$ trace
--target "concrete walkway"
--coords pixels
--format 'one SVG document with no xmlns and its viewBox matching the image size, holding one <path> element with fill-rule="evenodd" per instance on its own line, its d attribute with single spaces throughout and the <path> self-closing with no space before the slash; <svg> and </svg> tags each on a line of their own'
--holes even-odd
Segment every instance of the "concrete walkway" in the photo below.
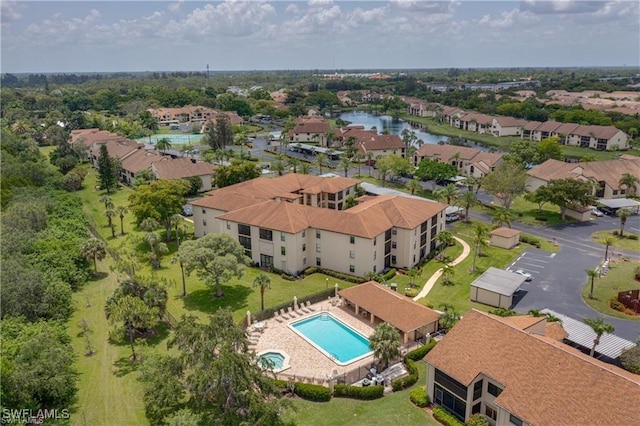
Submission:
<svg viewBox="0 0 640 426">
<path fill-rule="evenodd" d="M 443 269 L 440 268 L 429 278 L 421 290 L 418 295 L 413 298 L 414 301 L 426 297 L 438 279 L 441 277 Z M 462 245 L 463 249 L 462 254 L 450 263 L 451 266 L 455 266 L 461 262 L 469 255 L 470 251 L 470 246 L 464 241 L 457 237 L 453 238 Z"/>
</svg>

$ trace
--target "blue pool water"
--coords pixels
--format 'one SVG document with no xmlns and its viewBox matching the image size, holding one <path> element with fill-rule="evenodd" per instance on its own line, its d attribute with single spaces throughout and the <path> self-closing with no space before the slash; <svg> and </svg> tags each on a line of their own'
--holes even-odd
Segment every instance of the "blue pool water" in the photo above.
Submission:
<svg viewBox="0 0 640 426">
<path fill-rule="evenodd" d="M 282 370 L 284 362 L 284 357 L 282 354 L 275 352 L 269 352 L 259 356 L 259 363 L 262 368 L 271 368 L 274 370 Z M 263 360 L 267 360 L 271 362 L 263 362 Z"/>
<path fill-rule="evenodd" d="M 148 143 L 155 144 L 159 139 L 166 138 L 170 140 L 173 145 L 198 144 L 204 135 L 202 134 L 158 134 L 139 139 L 138 141 Z"/>
<path fill-rule="evenodd" d="M 321 313 L 311 317 L 291 324 L 291 328 L 338 364 L 343 365 L 347 364 L 372 353 L 369 347 L 369 340 L 359 333 L 329 314 L 325 313 Z"/>
</svg>

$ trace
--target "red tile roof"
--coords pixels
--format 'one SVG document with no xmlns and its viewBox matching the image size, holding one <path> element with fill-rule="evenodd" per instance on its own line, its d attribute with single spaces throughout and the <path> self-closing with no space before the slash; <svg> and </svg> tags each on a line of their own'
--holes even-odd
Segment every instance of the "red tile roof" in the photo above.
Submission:
<svg viewBox="0 0 640 426">
<path fill-rule="evenodd" d="M 188 158 L 178 158 L 167 161 L 154 163 L 153 167 L 159 179 L 175 179 L 211 175 L 214 173 L 216 166 L 206 162 L 197 161 L 195 162 Z"/>
</svg>

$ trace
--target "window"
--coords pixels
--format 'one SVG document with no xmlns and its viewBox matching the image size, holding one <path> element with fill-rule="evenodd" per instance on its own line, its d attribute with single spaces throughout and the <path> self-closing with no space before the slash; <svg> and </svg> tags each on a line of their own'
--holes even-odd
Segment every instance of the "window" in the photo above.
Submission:
<svg viewBox="0 0 640 426">
<path fill-rule="evenodd" d="M 321 245 L 320 243 L 316 243 L 316 252 L 321 252 Z"/>
<path fill-rule="evenodd" d="M 481 402 L 479 402 L 473 406 L 472 409 L 472 415 L 474 414 L 481 413 Z"/>
<path fill-rule="evenodd" d="M 353 250 L 349 252 L 349 256 L 351 259 L 355 259 L 355 250 L 354 252 Z"/>
<path fill-rule="evenodd" d="M 337 200 L 336 199 L 336 195 L 332 193 L 329 193 L 328 196 L 328 200 L 333 201 Z"/>
<path fill-rule="evenodd" d="M 207 223 L 205 219 L 203 219 L 202 224 L 203 222 L 203 226 L 207 226 Z"/>
<path fill-rule="evenodd" d="M 281 233 L 280 240 L 281 238 L 281 242 L 285 242 L 286 241 L 286 237 L 284 233 Z"/>
<path fill-rule="evenodd" d="M 260 266 L 267 268 L 272 268 L 273 266 L 273 256 L 265 255 L 266 254 L 261 254 L 260 257 Z"/>
<path fill-rule="evenodd" d="M 397 259 L 395 255 L 392 255 L 391 258 L 391 262 L 392 264 L 396 264 L 397 263 Z"/>
<path fill-rule="evenodd" d="M 374 238 L 373 243 L 374 247 L 377 243 L 377 238 Z"/>
<path fill-rule="evenodd" d="M 306 251 L 306 244 L 304 243 L 303 242 L 302 249 L 303 252 Z"/>
<path fill-rule="evenodd" d="M 273 239 L 273 231 L 271 230 L 259 228 L 259 238 L 263 240 L 272 241 Z"/>
<path fill-rule="evenodd" d="M 509 419 L 510 423 L 517 426 L 522 426 L 523 422 L 520 418 L 517 417 L 512 414 L 510 414 Z"/>
<path fill-rule="evenodd" d="M 354 236 L 350 236 L 350 244 L 355 244 L 355 238 Z"/>
<path fill-rule="evenodd" d="M 251 234 L 251 229 L 249 225 L 239 224 L 238 225 L 238 233 L 239 235 L 243 235 L 250 236 Z"/>
<path fill-rule="evenodd" d="M 355 267 L 354 265 L 350 265 L 349 268 L 350 273 L 355 273 Z"/>
<path fill-rule="evenodd" d="M 502 391 L 499 387 L 494 384 L 490 382 L 488 384 L 488 393 L 496 397 L 499 396 Z"/>
<path fill-rule="evenodd" d="M 302 237 L 305 238 L 306 236 L 306 230 L 303 230 L 302 233 Z"/>
<path fill-rule="evenodd" d="M 485 408 L 485 415 L 494 421 L 496 421 L 497 417 L 497 412 L 495 409 L 488 405 L 486 405 Z"/>
<path fill-rule="evenodd" d="M 316 231 L 316 239 L 320 239 L 321 238 L 321 234 L 320 231 Z"/>
<path fill-rule="evenodd" d="M 391 235 L 397 235 L 397 229 L 393 228 L 391 233 L 393 234 Z"/>
<path fill-rule="evenodd" d="M 373 267 L 373 272 L 376 273 L 377 271 L 377 267 L 375 264 Z"/>
<path fill-rule="evenodd" d="M 203 207 L 202 212 L 204 214 L 206 214 L 206 211 Z"/>
<path fill-rule="evenodd" d="M 226 229 L 229 230 L 231 229 L 231 225 L 230 222 L 227 221 L 226 224 Z"/>
<path fill-rule="evenodd" d="M 303 265 L 306 265 L 307 261 L 307 259 L 305 256 L 302 261 Z"/>
<path fill-rule="evenodd" d="M 394 241 L 392 241 L 391 245 L 392 249 L 396 249 L 397 247 L 397 243 Z"/>
<path fill-rule="evenodd" d="M 281 255 L 285 256 L 286 254 L 286 248 L 285 246 L 281 246 Z"/>
<path fill-rule="evenodd" d="M 480 398 L 482 394 L 483 382 L 483 380 L 480 380 L 474 384 L 473 400 L 476 400 Z"/>
<path fill-rule="evenodd" d="M 321 259 L 322 258 L 318 257 L 316 259 L 316 264 L 319 268 L 321 265 Z"/>
<path fill-rule="evenodd" d="M 373 260 L 376 260 L 377 254 L 376 250 L 375 252 L 374 250 L 373 256 Z"/>
</svg>

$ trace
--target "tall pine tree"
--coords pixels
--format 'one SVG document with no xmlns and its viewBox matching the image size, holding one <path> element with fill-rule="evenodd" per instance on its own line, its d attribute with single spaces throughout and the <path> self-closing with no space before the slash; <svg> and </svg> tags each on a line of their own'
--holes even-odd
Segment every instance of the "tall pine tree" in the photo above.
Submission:
<svg viewBox="0 0 640 426">
<path fill-rule="evenodd" d="M 101 144 L 98 160 L 98 173 L 102 190 L 106 189 L 107 193 L 110 193 L 111 189 L 116 187 L 119 170 L 117 160 L 109 156 L 107 148 L 105 144 Z"/>
</svg>

